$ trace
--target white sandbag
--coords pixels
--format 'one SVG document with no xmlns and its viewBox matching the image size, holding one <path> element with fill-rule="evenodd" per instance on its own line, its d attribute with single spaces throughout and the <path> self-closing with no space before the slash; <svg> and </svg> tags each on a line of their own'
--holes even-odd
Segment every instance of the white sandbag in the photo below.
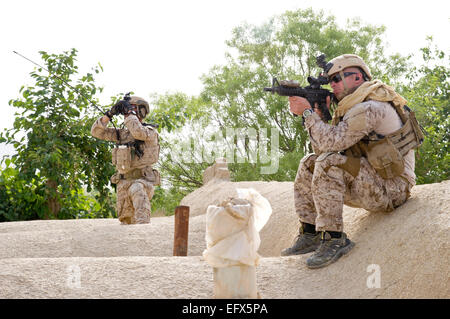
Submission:
<svg viewBox="0 0 450 319">
<path fill-rule="evenodd" d="M 214 277 L 215 285 L 214 294 L 216 298 L 257 298 L 255 266 L 256 267 L 260 257 L 257 252 L 260 244 L 259 232 L 267 222 L 272 212 L 270 203 L 254 189 L 237 189 L 237 197 L 226 200 L 218 206 L 210 205 L 207 210 L 206 217 L 206 237 L 207 248 L 203 253 L 204 258 L 214 269 Z"/>
</svg>

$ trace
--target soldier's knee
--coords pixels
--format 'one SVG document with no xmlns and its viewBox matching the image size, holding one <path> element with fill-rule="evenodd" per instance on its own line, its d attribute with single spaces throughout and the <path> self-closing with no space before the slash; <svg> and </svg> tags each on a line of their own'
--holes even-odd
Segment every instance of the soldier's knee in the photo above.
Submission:
<svg viewBox="0 0 450 319">
<path fill-rule="evenodd" d="M 338 153 L 334 152 L 326 152 L 328 153 L 323 153 L 318 157 L 317 158 L 315 162 L 315 171 L 322 173 L 323 172 L 327 173 L 330 168 L 333 167 L 338 167 L 346 162 L 346 157 Z"/>
<path fill-rule="evenodd" d="M 313 166 L 318 156 L 314 153 L 309 153 L 311 154 L 308 154 L 301 159 L 300 164 L 301 166 L 308 167 Z"/>
<path fill-rule="evenodd" d="M 302 177 L 302 175 L 310 173 L 312 174 L 314 170 L 315 162 L 317 158 L 317 154 L 311 153 L 302 158 L 300 162 L 297 174 L 297 179 Z"/>
</svg>

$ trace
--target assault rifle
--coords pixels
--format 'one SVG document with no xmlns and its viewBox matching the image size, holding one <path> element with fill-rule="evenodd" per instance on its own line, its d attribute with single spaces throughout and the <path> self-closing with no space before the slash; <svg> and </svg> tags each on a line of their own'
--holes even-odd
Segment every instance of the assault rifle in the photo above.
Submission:
<svg viewBox="0 0 450 319">
<path fill-rule="evenodd" d="M 287 81 L 285 80 L 280 82 L 274 77 L 272 81 L 272 87 L 265 87 L 264 91 L 275 93 L 281 96 L 297 96 L 306 98 L 311 105 L 312 108 L 315 108 L 317 102 L 318 108 L 322 114 L 324 120 L 327 121 L 331 120 L 331 116 L 327 107 L 326 102 L 327 97 L 330 97 L 331 101 L 334 97 L 334 94 L 328 90 L 321 87 L 321 85 L 325 85 L 329 83 L 329 79 L 326 72 L 333 66 L 325 61 L 325 55 L 323 54 L 315 58 L 317 65 L 323 69 L 326 73 L 322 73 L 316 78 L 308 76 L 307 80 L 310 85 L 305 87 L 300 87 L 300 84 L 296 81 Z"/>
</svg>

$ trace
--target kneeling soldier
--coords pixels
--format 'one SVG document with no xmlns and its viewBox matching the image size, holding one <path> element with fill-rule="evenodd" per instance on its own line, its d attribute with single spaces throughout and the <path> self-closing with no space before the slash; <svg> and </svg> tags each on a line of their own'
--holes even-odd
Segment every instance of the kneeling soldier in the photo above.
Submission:
<svg viewBox="0 0 450 319">
<path fill-rule="evenodd" d="M 121 100 L 93 124 L 91 131 L 92 136 L 103 140 L 112 141 L 117 143 L 112 153 L 112 160 L 117 170 L 111 178 L 111 182 L 117 184 L 117 212 L 119 220 L 122 224 L 142 224 L 150 222 L 151 208 L 150 201 L 154 194 L 154 186 L 159 185 L 160 181 L 159 172 L 151 167 L 158 161 L 160 149 L 157 130 L 142 121 L 149 112 L 149 104 L 142 98 L 133 96 L 126 101 Z M 125 128 L 116 130 L 107 126 L 112 117 L 122 112 L 125 118 L 124 122 Z"/>
</svg>

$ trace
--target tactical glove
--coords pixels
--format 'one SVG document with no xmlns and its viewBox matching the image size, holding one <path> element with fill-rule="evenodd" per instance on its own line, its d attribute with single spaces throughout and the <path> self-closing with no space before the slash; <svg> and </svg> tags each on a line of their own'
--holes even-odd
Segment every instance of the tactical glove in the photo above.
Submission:
<svg viewBox="0 0 450 319">
<path fill-rule="evenodd" d="M 114 115 L 115 114 L 112 114 L 111 110 L 109 110 L 105 112 L 105 115 L 111 120 Z"/>
<path fill-rule="evenodd" d="M 116 102 L 110 110 L 105 113 L 111 120 L 112 118 L 112 117 L 118 114 L 125 114 L 128 104 L 126 101 L 122 100 Z"/>
<path fill-rule="evenodd" d="M 112 108 L 105 113 L 105 115 L 109 117 L 110 119 L 111 120 L 113 116 L 117 115 L 119 113 L 117 109 L 117 102 Z"/>
<path fill-rule="evenodd" d="M 115 104 L 111 109 L 114 115 L 121 114 L 123 114 L 124 115 L 128 106 L 128 102 L 124 100 L 119 100 L 119 101 L 115 103 Z"/>
</svg>

